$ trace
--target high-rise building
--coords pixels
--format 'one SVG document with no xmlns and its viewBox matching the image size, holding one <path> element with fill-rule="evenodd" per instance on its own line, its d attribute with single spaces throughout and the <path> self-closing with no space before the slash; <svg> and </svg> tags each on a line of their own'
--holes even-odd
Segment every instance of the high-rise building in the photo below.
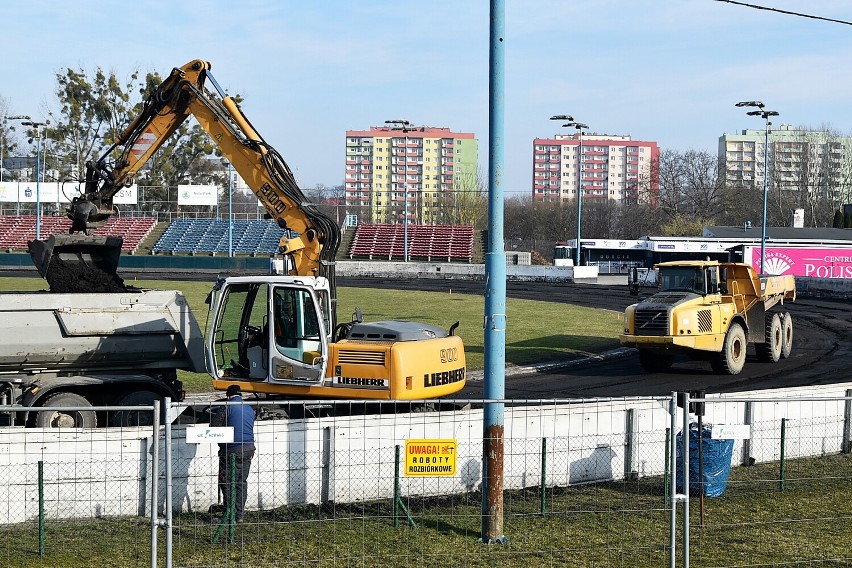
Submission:
<svg viewBox="0 0 852 568">
<path fill-rule="evenodd" d="M 774 129 L 770 127 L 767 152 L 765 129 L 746 129 L 740 134 L 723 134 L 719 139 L 719 154 L 725 161 L 726 182 L 736 187 L 763 187 L 767 176 L 766 158 L 768 158 L 768 187 L 786 190 L 799 190 L 805 187 L 811 192 L 819 190 L 830 193 L 829 197 L 838 197 L 841 192 L 847 190 L 852 179 L 852 138 L 832 134 L 826 131 L 807 130 L 783 124 Z"/>
<path fill-rule="evenodd" d="M 407 197 L 408 222 L 413 224 L 457 223 L 454 212 L 458 192 L 475 191 L 477 187 L 478 142 L 472 133 L 451 132 L 449 128 L 423 127 L 408 127 L 404 130 L 391 127 L 379 126 L 364 130 L 347 130 L 346 138 L 345 206 L 348 214 L 357 214 L 360 222 L 405 223 Z"/>
<path fill-rule="evenodd" d="M 575 200 L 578 194 L 578 183 L 582 184 L 582 200 L 612 200 L 627 204 L 636 203 L 642 199 L 653 200 L 659 189 L 658 175 L 652 165 L 659 157 L 659 148 L 656 142 L 634 141 L 628 136 L 582 134 L 582 157 L 578 154 L 580 146 L 580 133 L 569 135 L 557 135 L 552 139 L 536 138 L 533 143 L 533 198 L 540 201 L 559 202 Z M 582 178 L 578 181 L 578 166 Z"/>
</svg>

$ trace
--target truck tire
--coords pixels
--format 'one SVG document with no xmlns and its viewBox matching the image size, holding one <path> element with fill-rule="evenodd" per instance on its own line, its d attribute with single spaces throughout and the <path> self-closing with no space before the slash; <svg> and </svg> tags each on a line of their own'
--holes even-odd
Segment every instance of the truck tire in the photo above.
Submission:
<svg viewBox="0 0 852 568">
<path fill-rule="evenodd" d="M 731 325 L 728 332 L 725 337 L 722 351 L 711 359 L 711 365 L 716 372 L 731 375 L 735 375 L 741 372 L 745 362 L 746 356 L 747 341 L 744 329 L 739 323 L 734 322 Z"/>
<path fill-rule="evenodd" d="M 118 427 L 143 426 L 153 426 L 153 412 L 148 409 L 141 409 L 139 410 L 123 410 L 115 411 L 111 420 L 112 425 Z M 155 400 L 159 400 L 161 404 L 161 424 L 166 411 L 162 406 L 163 398 L 159 395 L 151 391 L 143 390 L 128 393 L 118 397 L 114 403 L 116 406 L 152 406 Z"/>
<path fill-rule="evenodd" d="M 641 367 L 647 372 L 663 372 L 667 371 L 671 368 L 673 361 L 673 357 L 672 356 L 644 349 L 639 349 L 639 359 Z"/>
<path fill-rule="evenodd" d="M 47 428 L 94 428 L 97 424 L 97 418 L 94 410 L 68 411 L 46 409 L 37 412 L 34 423 L 36 427 Z M 80 395 L 68 392 L 59 392 L 46 397 L 42 406 L 49 407 L 91 407 L 91 403 L 87 399 Z"/>
<path fill-rule="evenodd" d="M 792 316 L 788 311 L 781 314 L 782 340 L 781 358 L 788 358 L 791 353 L 793 345 L 793 327 Z"/>
<path fill-rule="evenodd" d="M 783 335 L 781 318 L 778 313 L 770 313 L 766 319 L 764 333 L 764 342 L 755 344 L 756 352 L 759 360 L 766 362 L 777 362 L 781 359 L 783 344 Z"/>
</svg>

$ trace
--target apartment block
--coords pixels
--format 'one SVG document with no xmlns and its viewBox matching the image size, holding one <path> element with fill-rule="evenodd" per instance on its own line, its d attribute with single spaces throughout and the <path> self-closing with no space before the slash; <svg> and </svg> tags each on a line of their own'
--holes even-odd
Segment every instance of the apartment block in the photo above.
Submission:
<svg viewBox="0 0 852 568">
<path fill-rule="evenodd" d="M 348 213 L 358 215 L 359 222 L 391 223 L 403 223 L 407 213 L 410 224 L 434 224 L 454 222 L 452 215 L 455 192 L 474 191 L 477 185 L 478 141 L 472 133 L 452 132 L 449 128 L 429 127 L 409 127 L 404 130 L 391 127 L 379 126 L 364 130 L 347 130 L 346 138 L 345 204 Z"/>
<path fill-rule="evenodd" d="M 656 142 L 635 141 L 628 135 L 581 134 L 577 133 L 572 135 L 556 135 L 553 139 L 537 138 L 533 141 L 533 198 L 540 201 L 559 202 L 575 200 L 581 190 L 583 200 L 614 201 L 626 204 L 636 203 L 642 200 L 654 200 L 659 190 L 659 182 L 656 169 L 651 166 L 659 159 L 659 148 Z"/>
<path fill-rule="evenodd" d="M 738 134 L 723 134 L 719 139 L 719 155 L 724 157 L 727 182 L 737 187 L 763 186 L 766 180 L 769 187 L 777 187 L 783 190 L 799 190 L 805 186 L 810 191 L 821 190 L 838 194 L 852 182 L 851 158 L 852 138 L 832 134 L 826 131 L 815 131 L 783 124 L 775 128 L 770 127 L 767 146 L 767 129 L 747 129 Z"/>
</svg>

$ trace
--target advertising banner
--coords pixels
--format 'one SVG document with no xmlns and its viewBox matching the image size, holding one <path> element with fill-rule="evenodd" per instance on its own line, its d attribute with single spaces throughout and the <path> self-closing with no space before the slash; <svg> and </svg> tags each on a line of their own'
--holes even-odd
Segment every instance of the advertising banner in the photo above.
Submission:
<svg viewBox="0 0 852 568">
<path fill-rule="evenodd" d="M 218 201 L 218 188 L 214 185 L 178 185 L 178 205 L 197 205 L 216 206 Z"/>
<path fill-rule="evenodd" d="M 71 200 L 60 192 L 60 184 L 57 182 L 42 182 L 37 185 L 36 182 L 6 182 L 0 183 L 0 201 L 5 202 L 18 203 L 35 203 L 40 200 L 43 203 L 67 203 Z M 76 193 L 76 187 L 66 184 L 64 189 L 72 198 Z"/>
<path fill-rule="evenodd" d="M 113 196 L 113 204 L 132 205 L 136 205 L 138 202 L 138 186 L 134 184 L 129 187 L 122 188 L 118 193 Z"/>
<path fill-rule="evenodd" d="M 811 249 L 784 247 L 767 247 L 765 254 L 766 268 L 762 271 L 760 266 L 761 248 L 757 247 L 746 247 L 745 259 L 751 259 L 751 265 L 761 272 L 774 275 L 789 275 L 819 278 L 852 278 L 852 249 L 828 248 L 819 248 Z"/>
</svg>

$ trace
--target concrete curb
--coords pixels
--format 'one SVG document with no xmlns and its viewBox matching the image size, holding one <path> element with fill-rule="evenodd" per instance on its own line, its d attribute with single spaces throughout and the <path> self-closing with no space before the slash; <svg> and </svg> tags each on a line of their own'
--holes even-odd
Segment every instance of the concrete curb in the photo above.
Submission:
<svg viewBox="0 0 852 568">
<path fill-rule="evenodd" d="M 621 347 L 598 354 L 586 354 L 586 355 L 563 360 L 550 361 L 528 365 L 514 365 L 505 367 L 505 377 L 519 376 L 537 373 L 548 372 L 554 370 L 575 367 L 593 361 L 603 361 L 617 359 L 625 357 L 635 352 L 633 348 Z M 480 381 L 484 380 L 484 370 L 480 370 L 467 373 L 467 380 L 472 381 Z"/>
</svg>

